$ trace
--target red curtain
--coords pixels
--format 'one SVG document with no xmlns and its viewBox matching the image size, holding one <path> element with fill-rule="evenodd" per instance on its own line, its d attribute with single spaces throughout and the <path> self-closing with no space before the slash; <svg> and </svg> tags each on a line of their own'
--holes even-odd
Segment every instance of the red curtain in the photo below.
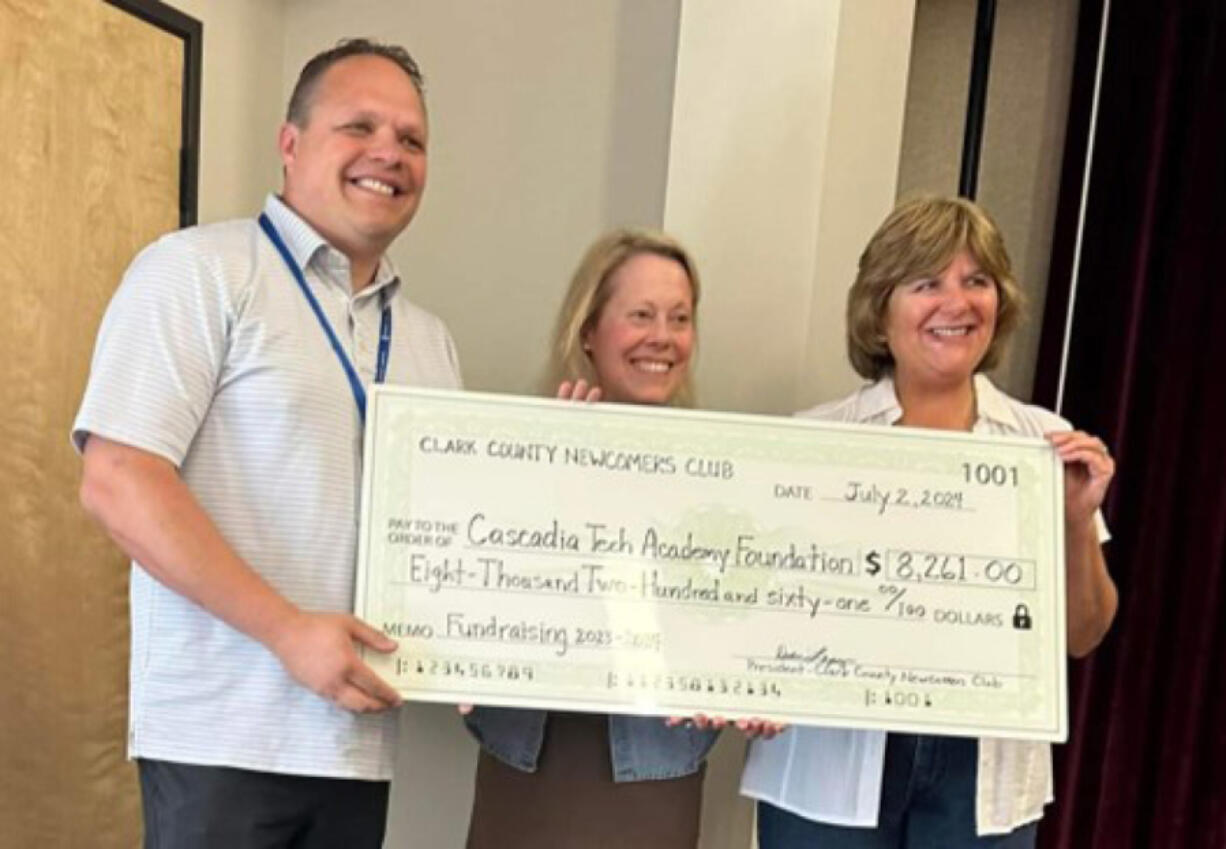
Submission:
<svg viewBox="0 0 1226 849">
<path fill-rule="evenodd" d="M 1145 847 L 1226 847 L 1226 4 L 1220 0 L 1111 0 L 1076 291 L 1069 289 L 1103 0 L 1083 3 L 1060 208 L 1035 392 L 1035 402 L 1054 407 L 1069 301 L 1074 307 L 1061 412 L 1080 427 L 1102 436 L 1112 448 L 1119 468 L 1105 511 L 1114 536 L 1106 552 L 1121 595 L 1119 617 L 1101 648 L 1071 670 L 1072 728 L 1069 745 L 1057 749 L 1056 803 L 1043 822 L 1039 844 L 1046 849 L 1141 849 Z"/>
</svg>

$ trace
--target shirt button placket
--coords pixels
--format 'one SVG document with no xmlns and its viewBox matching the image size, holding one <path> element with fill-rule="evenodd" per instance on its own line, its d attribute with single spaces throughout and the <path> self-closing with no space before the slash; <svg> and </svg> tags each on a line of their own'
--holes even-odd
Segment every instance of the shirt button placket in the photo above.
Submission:
<svg viewBox="0 0 1226 849">
<path fill-rule="evenodd" d="M 375 347 L 373 341 L 373 332 L 361 314 L 360 305 L 355 301 L 351 301 L 349 307 L 350 323 L 353 330 L 354 346 L 356 353 L 356 359 L 355 366 L 365 385 L 373 382 L 375 370 Z"/>
</svg>

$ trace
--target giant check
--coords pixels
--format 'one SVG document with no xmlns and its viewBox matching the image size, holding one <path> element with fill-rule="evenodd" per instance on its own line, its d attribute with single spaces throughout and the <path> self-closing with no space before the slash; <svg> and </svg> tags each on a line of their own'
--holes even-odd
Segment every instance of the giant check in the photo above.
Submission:
<svg viewBox="0 0 1226 849">
<path fill-rule="evenodd" d="M 937 431 L 843 426 L 794 419 L 381 387 L 370 396 L 355 613 L 400 642 L 392 656 L 368 652 L 365 659 L 408 699 L 664 715 L 760 716 L 785 722 L 1062 741 L 1066 732 L 1062 471 L 1054 452 L 1042 440 L 991 438 Z"/>
</svg>

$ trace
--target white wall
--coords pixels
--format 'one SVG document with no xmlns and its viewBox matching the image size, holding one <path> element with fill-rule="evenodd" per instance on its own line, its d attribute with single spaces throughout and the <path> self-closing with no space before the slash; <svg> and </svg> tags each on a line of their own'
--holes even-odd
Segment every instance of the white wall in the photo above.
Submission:
<svg viewBox="0 0 1226 849">
<path fill-rule="evenodd" d="M 675 1 L 645 3 L 628 0 L 524 0 L 510 4 L 465 0 L 443 3 L 337 2 L 333 0 L 296 0 L 287 19 L 285 65 L 286 91 L 303 60 L 343 35 L 370 35 L 406 45 L 426 74 L 430 132 L 429 187 L 417 219 L 391 250 L 416 300 L 447 318 L 460 350 L 466 385 L 475 389 L 533 392 L 546 346 L 547 329 L 569 276 L 586 246 L 603 230 L 620 223 L 660 225 L 676 22 Z"/>
<path fill-rule="evenodd" d="M 853 278 L 860 249 L 894 203 L 914 3 L 897 0 L 776 0 L 768 4 L 688 2 L 683 6 L 666 207 L 665 224 L 694 250 L 705 282 L 697 389 L 702 407 L 784 413 L 845 393 L 859 382 L 845 362 L 843 324 L 845 293 Z"/>
<path fill-rule="evenodd" d="M 782 0 L 768 4 L 713 4 L 692 0 L 683 4 L 665 219 L 666 228 L 678 235 L 695 253 L 705 287 L 700 316 L 698 395 L 701 406 L 720 409 L 786 412 L 794 409 L 792 394 L 797 365 L 802 362 L 814 271 L 817 232 L 841 3 Z"/>
<path fill-rule="evenodd" d="M 805 365 L 795 377 L 794 410 L 839 397 L 865 382 L 851 368 L 847 360 L 845 326 L 846 294 L 854 279 L 863 247 L 895 203 L 915 3 L 911 0 L 846 0 L 842 5 L 827 144 L 825 154 L 812 295 L 805 337 Z"/>
<path fill-rule="evenodd" d="M 282 87 L 283 4 L 281 0 L 170 0 L 169 4 L 203 23 L 203 59 L 199 191 L 199 219 L 201 223 L 255 214 L 262 207 L 265 193 L 280 189 L 280 166 L 276 148 L 276 134 L 284 109 Z"/>
</svg>

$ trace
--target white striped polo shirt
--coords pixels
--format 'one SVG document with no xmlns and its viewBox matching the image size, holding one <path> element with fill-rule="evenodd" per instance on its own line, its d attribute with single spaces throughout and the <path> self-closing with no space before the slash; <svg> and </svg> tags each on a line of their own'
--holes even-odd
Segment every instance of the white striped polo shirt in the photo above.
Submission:
<svg viewBox="0 0 1226 849">
<path fill-rule="evenodd" d="M 188 229 L 165 236 L 140 253 L 127 271 L 102 321 L 84 397 L 71 435 L 79 450 L 91 433 L 159 455 L 173 463 L 228 542 L 269 583 L 304 610 L 352 611 L 361 465 L 362 424 L 350 385 L 319 323 L 283 260 L 255 220 L 238 220 Z M 135 561 L 132 568 L 129 756 L 302 775 L 385 780 L 391 776 L 396 714 L 355 716 L 294 683 L 269 651 L 149 576 Z M 391 305 L 393 334 L 387 381 L 428 387 L 458 388 L 460 381 L 454 344 L 442 321 L 408 302 L 389 260 L 382 260 L 374 284 L 355 295 L 350 290 L 349 263 L 279 199 L 269 196 L 265 207 L 365 384 L 373 380 L 383 300 Z"/>
</svg>

